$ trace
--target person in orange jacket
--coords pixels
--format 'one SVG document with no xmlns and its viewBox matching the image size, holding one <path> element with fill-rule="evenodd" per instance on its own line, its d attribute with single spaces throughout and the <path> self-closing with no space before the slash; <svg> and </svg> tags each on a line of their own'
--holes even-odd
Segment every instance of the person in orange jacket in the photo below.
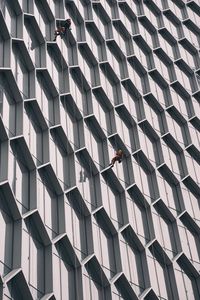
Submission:
<svg viewBox="0 0 200 300">
<path fill-rule="evenodd" d="M 120 148 L 119 150 L 117 150 L 115 155 L 112 159 L 110 164 L 109 165 L 109 166 L 114 167 L 115 162 L 118 161 L 118 163 L 121 163 L 121 161 L 123 157 L 123 152 Z"/>
</svg>

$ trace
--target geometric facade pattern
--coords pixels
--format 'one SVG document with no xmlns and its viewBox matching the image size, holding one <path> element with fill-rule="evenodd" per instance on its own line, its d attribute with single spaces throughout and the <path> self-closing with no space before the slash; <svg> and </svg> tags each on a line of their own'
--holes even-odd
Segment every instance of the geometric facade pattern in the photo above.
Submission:
<svg viewBox="0 0 200 300">
<path fill-rule="evenodd" d="M 200 300 L 200 98 L 200 0 L 170 0 L 73 0 L 0 0 L 0 231 L 1 235 L 0 258 L 0 299 L 27 300 L 31 299 L 84 300 L 155 300 Z M 72 18 L 72 28 L 63 39 L 59 37 L 53 42 L 55 28 L 67 18 Z M 117 149 L 122 149 L 125 155 L 121 164 L 116 163 L 113 169 L 108 166 Z"/>
</svg>

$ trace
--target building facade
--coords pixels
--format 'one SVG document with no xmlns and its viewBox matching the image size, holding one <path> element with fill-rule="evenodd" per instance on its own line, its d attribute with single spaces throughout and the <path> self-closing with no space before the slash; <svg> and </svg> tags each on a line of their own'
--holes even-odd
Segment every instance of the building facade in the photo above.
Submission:
<svg viewBox="0 0 200 300">
<path fill-rule="evenodd" d="M 33 299 L 54 300 L 200 300 L 200 112 L 200 0 L 194 0 L 47 0 L 0 0 L 0 213 L 0 299 L 29 300 Z M 69 17 L 72 21 L 71 30 L 54 42 L 54 32 Z M 111 169 L 108 165 L 118 149 L 122 149 L 125 157 Z"/>
</svg>

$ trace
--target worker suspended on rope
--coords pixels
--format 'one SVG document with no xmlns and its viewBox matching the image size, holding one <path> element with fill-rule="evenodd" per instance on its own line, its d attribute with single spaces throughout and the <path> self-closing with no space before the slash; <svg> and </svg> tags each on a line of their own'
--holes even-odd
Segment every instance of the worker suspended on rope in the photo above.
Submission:
<svg viewBox="0 0 200 300">
<path fill-rule="evenodd" d="M 64 22 L 63 26 L 58 26 L 54 33 L 55 37 L 53 41 L 56 41 L 57 37 L 58 36 L 59 36 L 60 34 L 61 38 L 65 35 L 67 30 L 71 30 L 71 19 L 66 19 L 65 24 Z"/>
<path fill-rule="evenodd" d="M 118 161 L 118 163 L 121 163 L 123 156 L 123 152 L 120 148 L 120 150 L 117 150 L 115 155 L 112 159 L 110 164 L 109 165 L 109 166 L 114 167 L 115 162 Z"/>
</svg>

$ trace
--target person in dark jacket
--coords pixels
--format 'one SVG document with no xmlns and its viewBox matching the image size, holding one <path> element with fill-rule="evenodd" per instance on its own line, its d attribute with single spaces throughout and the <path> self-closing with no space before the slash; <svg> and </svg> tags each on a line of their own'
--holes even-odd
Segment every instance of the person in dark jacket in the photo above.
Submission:
<svg viewBox="0 0 200 300">
<path fill-rule="evenodd" d="M 123 152 L 120 148 L 119 150 L 117 150 L 115 155 L 112 159 L 110 164 L 109 165 L 109 166 L 114 167 L 115 162 L 118 161 L 118 163 L 121 163 L 121 161 L 123 157 Z"/>
<path fill-rule="evenodd" d="M 67 19 L 63 25 L 64 26 L 58 26 L 58 27 L 55 31 L 54 36 L 55 34 L 55 37 L 53 41 L 56 41 L 58 35 L 59 36 L 60 34 L 61 38 L 65 35 L 65 34 L 67 30 L 71 30 L 71 19 Z"/>
</svg>

